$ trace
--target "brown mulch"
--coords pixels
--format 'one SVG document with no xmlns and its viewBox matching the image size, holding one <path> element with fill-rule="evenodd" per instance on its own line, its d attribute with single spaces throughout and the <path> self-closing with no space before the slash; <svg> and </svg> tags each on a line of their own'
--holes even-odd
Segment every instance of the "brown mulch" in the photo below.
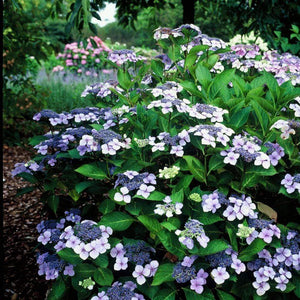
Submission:
<svg viewBox="0 0 300 300">
<path fill-rule="evenodd" d="M 5 145 L 3 147 L 3 237 L 4 259 L 4 299 L 18 300 L 33 299 L 37 300 L 44 299 L 50 284 L 43 277 L 38 275 L 38 268 L 36 263 L 35 252 L 34 248 L 37 244 L 37 240 L 38 234 L 36 230 L 36 226 L 41 220 L 46 218 L 42 203 L 39 199 L 40 195 L 39 191 L 34 191 L 19 197 L 15 197 L 17 190 L 30 185 L 30 184 L 17 177 L 12 178 L 10 173 L 16 162 L 27 162 L 30 158 L 30 151 L 19 146 L 9 147 Z"/>
</svg>

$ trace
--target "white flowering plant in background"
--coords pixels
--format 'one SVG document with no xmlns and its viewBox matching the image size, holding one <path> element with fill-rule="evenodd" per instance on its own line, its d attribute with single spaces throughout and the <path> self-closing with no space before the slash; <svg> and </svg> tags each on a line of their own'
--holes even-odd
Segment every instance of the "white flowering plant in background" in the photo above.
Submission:
<svg viewBox="0 0 300 300">
<path fill-rule="evenodd" d="M 117 81 L 104 82 L 85 88 L 82 97 L 90 95 L 99 100 L 99 106 L 80 108 L 58 114 L 48 109 L 34 114 L 34 120 L 49 125 L 49 133 L 30 139 L 38 154 L 27 163 L 18 163 L 12 173 L 32 183 L 30 190 L 38 187 L 43 190 L 42 198 L 57 219 L 44 221 L 37 226 L 39 231 L 37 260 L 40 275 L 55 281 L 48 299 L 64 299 L 75 294 L 80 299 L 201 299 L 251 299 L 258 296 L 278 297 L 278 292 L 300 297 L 296 284 L 299 280 L 300 240 L 297 205 L 300 198 L 299 151 L 299 77 L 300 61 L 298 57 L 274 52 L 263 52 L 254 45 L 240 45 L 230 48 L 220 39 L 208 37 L 195 25 L 184 25 L 176 29 L 160 28 L 155 31 L 154 37 L 165 53 L 151 59 L 136 54 L 131 50 L 118 50 L 109 53 L 108 60 L 117 72 Z"/>
</svg>

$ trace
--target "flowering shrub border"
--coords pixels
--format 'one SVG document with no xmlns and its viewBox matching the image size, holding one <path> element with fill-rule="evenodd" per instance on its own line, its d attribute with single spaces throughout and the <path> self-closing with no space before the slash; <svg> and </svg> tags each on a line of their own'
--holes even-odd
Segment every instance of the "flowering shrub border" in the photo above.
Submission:
<svg viewBox="0 0 300 300">
<path fill-rule="evenodd" d="M 247 69 L 232 69 L 232 61 L 227 57 L 252 58 L 260 64 L 259 49 L 255 46 L 235 46 L 230 52 L 223 41 L 205 36 L 195 25 L 185 25 L 173 30 L 160 27 L 155 33 L 156 40 L 168 52 L 168 56 L 149 60 L 125 50 L 111 52 L 107 58 L 117 70 L 117 82 L 110 81 L 87 87 L 82 97 L 98 97 L 98 107 L 81 108 L 59 114 L 49 110 L 41 111 L 34 116 L 35 120 L 50 125 L 50 132 L 30 140 L 39 154 L 26 164 L 17 164 L 13 173 L 44 189 L 42 198 L 57 216 L 64 216 L 56 221 L 43 221 L 38 227 L 40 252 L 37 259 L 40 269 L 39 274 L 55 280 L 49 299 L 63 298 L 67 293 L 75 293 L 79 299 L 173 299 L 177 298 L 230 299 L 237 297 L 245 299 L 282 292 L 299 294 L 296 284 L 299 279 L 299 225 L 293 221 L 284 226 L 276 222 L 281 213 L 271 208 L 272 204 L 256 195 L 280 194 L 294 205 L 299 199 L 299 124 L 295 118 L 299 115 L 299 89 L 295 80 L 289 80 L 295 71 L 289 63 L 283 75 L 275 72 L 288 55 L 276 56 L 276 62 L 270 60 L 272 74 L 262 70 L 254 63 Z"/>
</svg>

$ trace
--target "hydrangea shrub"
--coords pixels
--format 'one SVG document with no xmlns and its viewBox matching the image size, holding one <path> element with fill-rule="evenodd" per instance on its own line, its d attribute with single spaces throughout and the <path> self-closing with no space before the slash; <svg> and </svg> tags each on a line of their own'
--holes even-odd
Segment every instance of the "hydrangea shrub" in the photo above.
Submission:
<svg viewBox="0 0 300 300">
<path fill-rule="evenodd" d="M 41 222 L 38 226 L 39 253 L 37 259 L 39 274 L 54 282 L 49 299 L 60 299 L 72 295 L 81 299 L 252 299 L 260 296 L 277 297 L 279 292 L 299 297 L 299 280 L 300 238 L 297 207 L 299 199 L 299 95 L 299 58 L 286 54 L 280 55 L 274 52 L 262 53 L 257 46 L 243 45 L 227 48 L 225 43 L 219 39 L 206 36 L 195 25 L 184 25 L 176 29 L 159 28 L 153 36 L 167 53 L 149 60 L 129 50 L 111 52 L 107 58 L 117 70 L 117 82 L 104 82 L 85 88 L 82 97 L 97 97 L 98 106 L 81 108 L 59 114 L 49 110 L 41 111 L 34 116 L 34 120 L 48 124 L 50 131 L 43 136 L 34 137 L 31 142 L 38 154 L 29 162 L 17 164 L 13 174 L 22 177 L 43 190 L 42 200 L 50 207 L 56 219 Z"/>
</svg>

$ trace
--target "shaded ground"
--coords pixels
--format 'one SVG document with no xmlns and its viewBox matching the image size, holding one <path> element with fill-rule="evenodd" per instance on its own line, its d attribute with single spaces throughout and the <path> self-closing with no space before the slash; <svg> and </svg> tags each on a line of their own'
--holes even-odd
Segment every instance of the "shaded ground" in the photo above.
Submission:
<svg viewBox="0 0 300 300">
<path fill-rule="evenodd" d="M 38 275 L 38 269 L 35 260 L 35 253 L 34 249 L 38 235 L 36 230 L 36 226 L 45 216 L 42 203 L 39 200 L 39 192 L 35 191 L 15 198 L 17 190 L 29 184 L 20 178 L 12 178 L 10 173 L 13 168 L 15 163 L 28 161 L 30 158 L 30 152 L 20 147 L 10 147 L 3 145 L 3 177 L 5 181 L 3 181 L 3 209 L 4 213 L 3 220 L 3 237 L 4 259 L 4 299 L 40 300 L 45 298 L 49 283 L 45 281 L 43 277 Z"/>
</svg>

